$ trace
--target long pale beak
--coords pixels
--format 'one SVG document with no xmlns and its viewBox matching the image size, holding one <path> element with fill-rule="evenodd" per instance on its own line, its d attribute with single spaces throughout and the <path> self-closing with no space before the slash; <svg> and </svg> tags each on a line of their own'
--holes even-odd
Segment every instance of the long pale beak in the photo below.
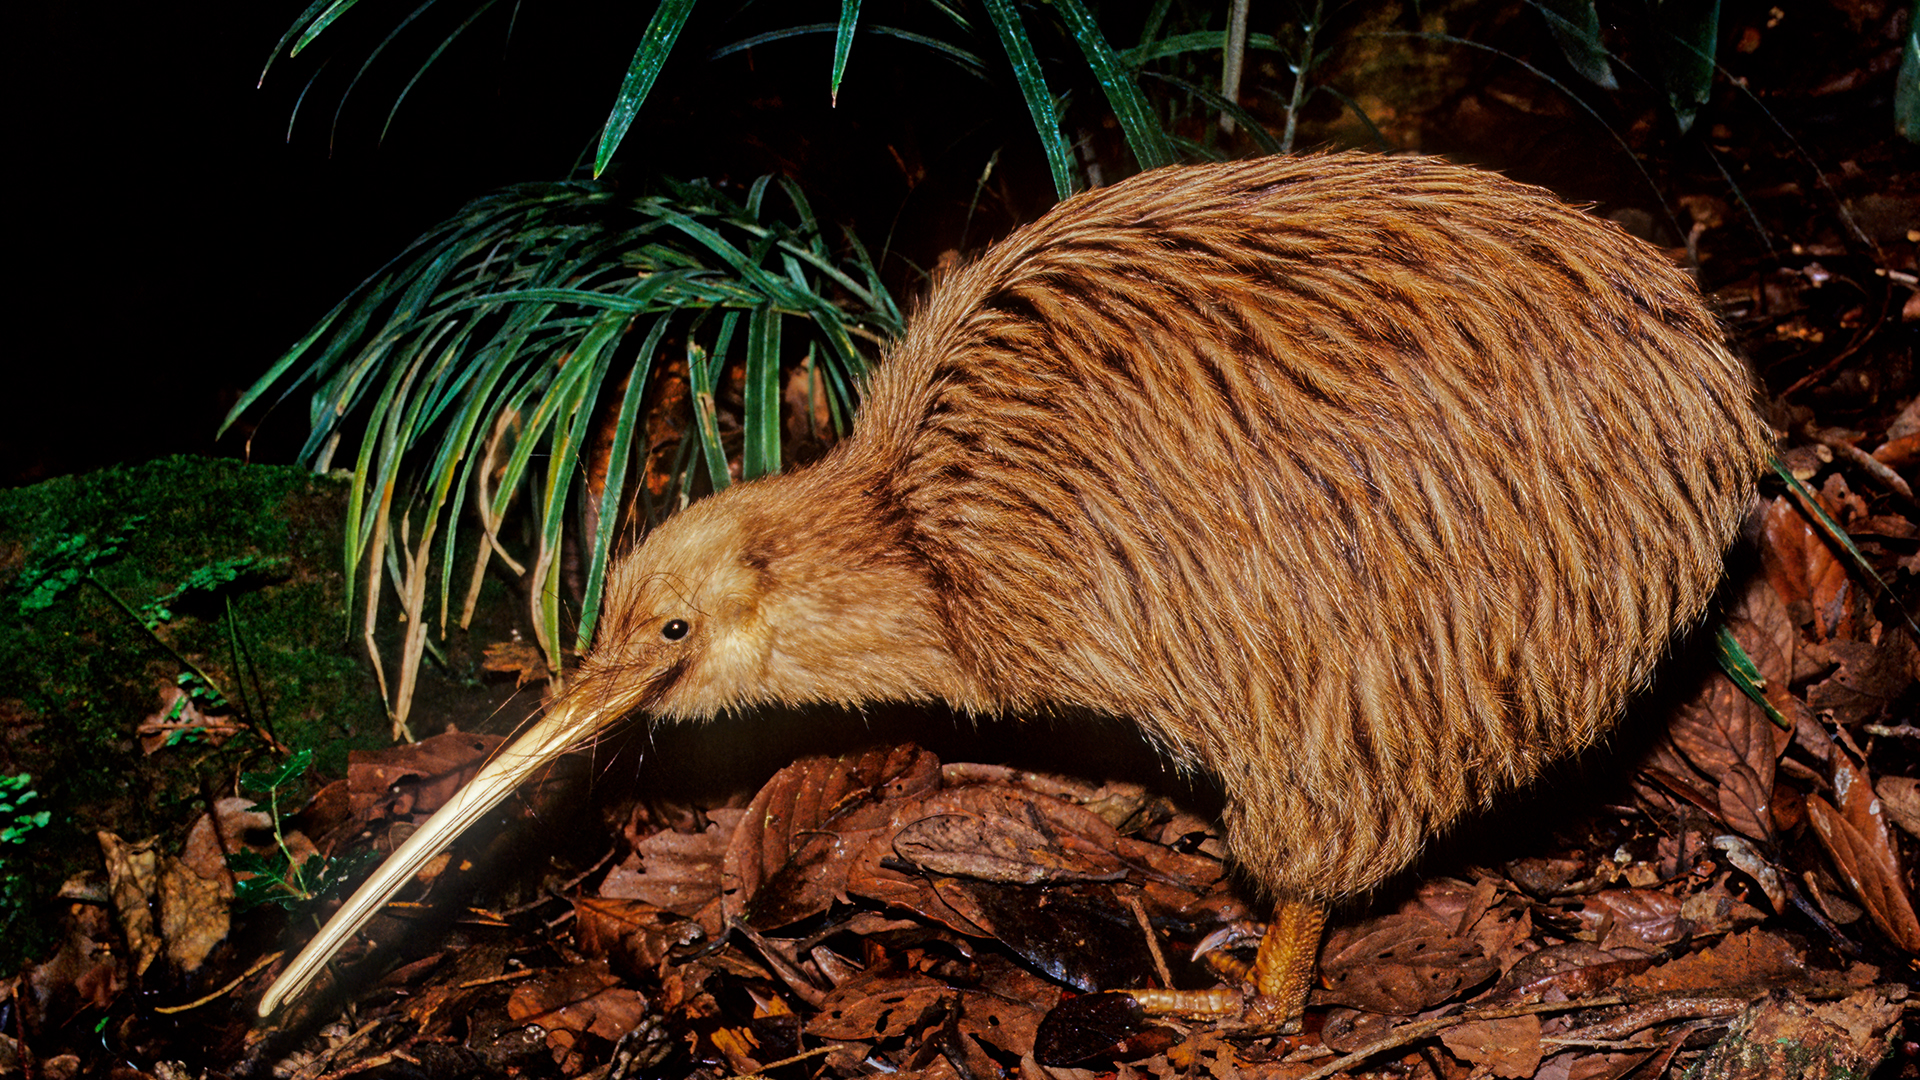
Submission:
<svg viewBox="0 0 1920 1080">
<path fill-rule="evenodd" d="M 268 1017 L 286 1000 L 304 990 L 324 964 L 426 863 L 514 790 L 529 775 L 580 744 L 610 720 L 602 715 L 579 716 L 563 702 L 502 750 L 425 823 L 406 840 L 348 900 L 270 986 L 258 1004 L 259 1016 Z"/>
</svg>

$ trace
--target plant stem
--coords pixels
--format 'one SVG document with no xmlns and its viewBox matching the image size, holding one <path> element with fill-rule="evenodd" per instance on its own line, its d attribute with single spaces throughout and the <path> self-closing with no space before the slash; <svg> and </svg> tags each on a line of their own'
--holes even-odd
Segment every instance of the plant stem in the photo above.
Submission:
<svg viewBox="0 0 1920 1080">
<path fill-rule="evenodd" d="M 1292 152 L 1299 113 L 1306 95 L 1308 75 L 1314 63 L 1316 39 L 1323 16 L 1324 0 L 1315 0 L 1313 12 L 1309 19 L 1302 27 L 1304 38 L 1303 47 L 1293 66 L 1295 80 L 1290 101 L 1286 108 L 1286 121 L 1280 149 L 1284 155 Z"/>
<path fill-rule="evenodd" d="M 212 690 L 223 698 L 228 696 L 209 675 L 158 635 L 129 603 L 92 573 L 89 568 L 83 579 L 95 587 L 126 614 L 158 646 Z M 290 751 L 243 713 L 236 714 L 236 719 L 277 754 L 285 757 Z"/>
</svg>

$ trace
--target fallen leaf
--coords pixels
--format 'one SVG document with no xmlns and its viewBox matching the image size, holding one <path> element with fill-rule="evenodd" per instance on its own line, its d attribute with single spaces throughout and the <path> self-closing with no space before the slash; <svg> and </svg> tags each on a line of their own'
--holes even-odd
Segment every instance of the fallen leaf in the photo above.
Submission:
<svg viewBox="0 0 1920 1080">
<path fill-rule="evenodd" d="M 1441 1039 L 1451 1053 L 1476 1066 L 1484 1066 L 1495 1076 L 1514 1080 L 1535 1075 L 1541 1061 L 1541 1022 L 1538 1016 L 1531 1015 L 1465 1023 L 1441 1032 Z"/>
<path fill-rule="evenodd" d="M 637 900 L 688 917 L 695 916 L 720 895 L 723 861 L 744 812 L 719 808 L 704 814 L 706 827 L 696 834 L 665 828 L 639 839 L 626 859 L 609 870 L 597 893 L 608 900 Z"/>
<path fill-rule="evenodd" d="M 1706 949 L 1670 960 L 1623 980 L 1623 987 L 1663 994 L 1693 991 L 1708 991 L 1731 987 L 1759 987 L 1804 986 L 1809 980 L 1809 971 L 1795 944 L 1777 934 L 1756 927 L 1731 936 Z"/>
<path fill-rule="evenodd" d="M 552 675 L 545 656 L 534 643 L 516 640 L 492 643 L 484 648 L 481 666 L 483 671 L 514 674 L 516 689 L 531 683 L 547 680 Z"/>
<path fill-rule="evenodd" d="M 1021 816 L 964 813 L 932 814 L 908 824 L 893 836 L 893 850 L 904 860 L 926 872 L 1006 884 L 1036 885 L 1080 881 L 1112 881 L 1126 877 L 1126 866 L 1099 840 L 1052 828 L 1037 804 L 1027 803 Z"/>
<path fill-rule="evenodd" d="M 1911 836 L 1920 838 L 1920 779 L 1894 776 L 1881 777 L 1875 786 L 1887 816 Z"/>
<path fill-rule="evenodd" d="M 1766 575 L 1797 624 L 1813 623 L 1816 640 L 1854 636 L 1852 610 L 1857 597 L 1844 565 L 1834 556 L 1826 541 L 1789 498 L 1775 497 L 1764 513 L 1762 555 Z"/>
<path fill-rule="evenodd" d="M 548 1031 L 549 1043 L 557 1049 L 574 1045 L 571 1039 L 555 1040 L 554 1035 L 572 1032 L 587 1033 L 612 1042 L 636 1028 L 646 1012 L 647 999 L 637 991 L 621 987 L 605 961 L 597 960 L 550 970 L 516 986 L 508 1000 L 507 1015 L 518 1023 L 536 1024 Z"/>
<path fill-rule="evenodd" d="M 615 971 L 635 978 L 651 975 L 675 950 L 695 946 L 706 939 L 706 933 L 695 921 L 641 900 L 600 897 L 579 897 L 574 903 L 579 949 L 589 957 L 605 958 Z"/>
<path fill-rule="evenodd" d="M 159 915 L 159 930 L 165 944 L 166 955 L 178 971 L 189 974 L 198 971 L 211 951 L 228 934 L 231 884 L 223 866 L 213 878 L 204 877 L 177 857 L 161 856 L 156 887 Z"/>
<path fill-rule="evenodd" d="M 1498 974 L 1498 967 L 1472 941 L 1458 937 L 1428 917 L 1396 913 L 1332 932 L 1323 947 L 1321 965 L 1325 1000 L 1383 1014 L 1410 1015 L 1444 1002 Z"/>
<path fill-rule="evenodd" d="M 1886 630 L 1877 644 L 1838 638 L 1829 644 L 1841 666 L 1830 678 L 1807 689 L 1807 703 L 1812 709 L 1831 712 L 1835 722 L 1847 727 L 1876 719 L 1887 713 L 1920 675 L 1920 651 L 1907 633 L 1898 628 Z"/>
<path fill-rule="evenodd" d="M 122 931 L 135 957 L 134 976 L 143 975 L 161 952 L 164 942 L 150 906 L 156 887 L 158 860 L 151 840 L 140 844 L 128 844 L 112 832 L 102 831 L 96 834 L 106 865 L 113 905 Z"/>
<path fill-rule="evenodd" d="M 384 803 L 386 814 L 396 817 L 430 813 L 443 804 L 478 771 L 489 755 L 501 748 L 503 738 L 449 731 L 417 742 L 373 751 L 351 751 L 347 771 L 351 811 L 358 816 Z"/>
<path fill-rule="evenodd" d="M 1876 924 L 1901 948 L 1911 953 L 1920 953 L 1920 919 L 1916 916 L 1881 807 L 1865 777 L 1842 755 L 1835 755 L 1834 789 L 1840 810 L 1816 794 L 1807 797 L 1809 819 L 1824 847 Z"/>
</svg>

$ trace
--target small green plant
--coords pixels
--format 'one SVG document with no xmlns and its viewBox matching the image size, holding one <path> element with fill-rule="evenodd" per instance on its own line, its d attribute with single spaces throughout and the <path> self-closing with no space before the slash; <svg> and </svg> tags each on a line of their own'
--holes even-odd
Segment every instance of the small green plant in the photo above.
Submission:
<svg viewBox="0 0 1920 1080">
<path fill-rule="evenodd" d="M 23 939 L 33 937 L 31 910 L 35 899 L 30 876 L 14 865 L 32 834 L 48 825 L 52 818 L 49 810 L 29 808 L 41 798 L 29 773 L 8 776 L 0 774 L 0 935 L 17 948 Z"/>
<path fill-rule="evenodd" d="M 62 536 L 22 574 L 17 587 L 25 592 L 18 605 L 22 616 L 51 607 L 64 593 L 83 584 L 92 586 L 143 629 L 148 638 L 177 662 L 182 669 L 175 679 L 185 695 L 175 702 L 168 719 L 179 719 L 189 702 L 205 712 L 229 713 L 277 753 L 288 752 L 272 734 L 262 705 L 243 696 L 237 706 L 206 671 L 172 646 L 158 631 L 175 617 L 174 608 L 191 597 L 202 596 L 219 599 L 236 672 L 251 666 L 230 595 L 236 588 L 284 574 L 286 560 L 245 556 L 219 560 L 193 570 L 173 591 L 136 607 L 94 573 L 95 566 L 118 556 L 123 545 L 145 519 L 136 515 L 98 543 L 82 532 Z M 195 734 L 186 730 L 169 737 L 168 746 L 196 739 Z"/>
<path fill-rule="evenodd" d="M 32 775 L 25 773 L 11 776 L 0 776 L 0 844 L 22 845 L 31 833 L 48 825 L 51 813 L 46 810 L 28 810 L 26 805 L 39 799 L 39 793 L 34 789 Z"/>
<path fill-rule="evenodd" d="M 290 911 L 321 896 L 331 888 L 354 877 L 375 852 L 365 849 L 340 859 L 316 854 L 299 861 L 287 844 L 281 807 L 283 799 L 290 799 L 312 764 L 312 750 L 297 751 L 273 771 L 241 774 L 240 787 L 244 792 L 265 797 L 277 851 L 269 857 L 247 849 L 228 856 L 227 865 L 237 874 L 249 875 L 238 879 L 233 909 L 237 912 L 271 904 Z"/>
</svg>

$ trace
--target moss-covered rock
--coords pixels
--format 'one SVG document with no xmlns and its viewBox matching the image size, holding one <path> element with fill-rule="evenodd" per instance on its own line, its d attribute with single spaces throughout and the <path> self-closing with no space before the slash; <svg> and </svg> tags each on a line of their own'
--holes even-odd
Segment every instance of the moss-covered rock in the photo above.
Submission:
<svg viewBox="0 0 1920 1080">
<path fill-rule="evenodd" d="M 191 734 L 160 750 L 141 746 L 140 725 L 158 715 L 184 667 L 161 642 L 203 671 L 235 703 L 226 716 L 246 715 L 288 748 L 315 748 L 321 768 L 338 774 L 351 747 L 384 745 L 390 729 L 356 636 L 349 643 L 348 603 L 340 570 L 345 484 L 299 469 L 183 456 L 0 492 L 0 774 L 31 774 L 35 809 L 51 811 L 48 824 L 0 851 L 0 872 L 13 886 L 0 902 L 0 973 L 11 972 L 41 947 L 40 929 L 25 914 L 73 874 L 99 865 L 94 832 L 106 828 L 131 838 L 178 830 L 208 796 L 225 794 L 238 770 L 265 768 L 272 755 L 261 738 L 245 731 L 219 741 Z M 178 595 L 149 634 L 140 610 L 207 568 L 238 570 L 230 581 Z"/>
</svg>

